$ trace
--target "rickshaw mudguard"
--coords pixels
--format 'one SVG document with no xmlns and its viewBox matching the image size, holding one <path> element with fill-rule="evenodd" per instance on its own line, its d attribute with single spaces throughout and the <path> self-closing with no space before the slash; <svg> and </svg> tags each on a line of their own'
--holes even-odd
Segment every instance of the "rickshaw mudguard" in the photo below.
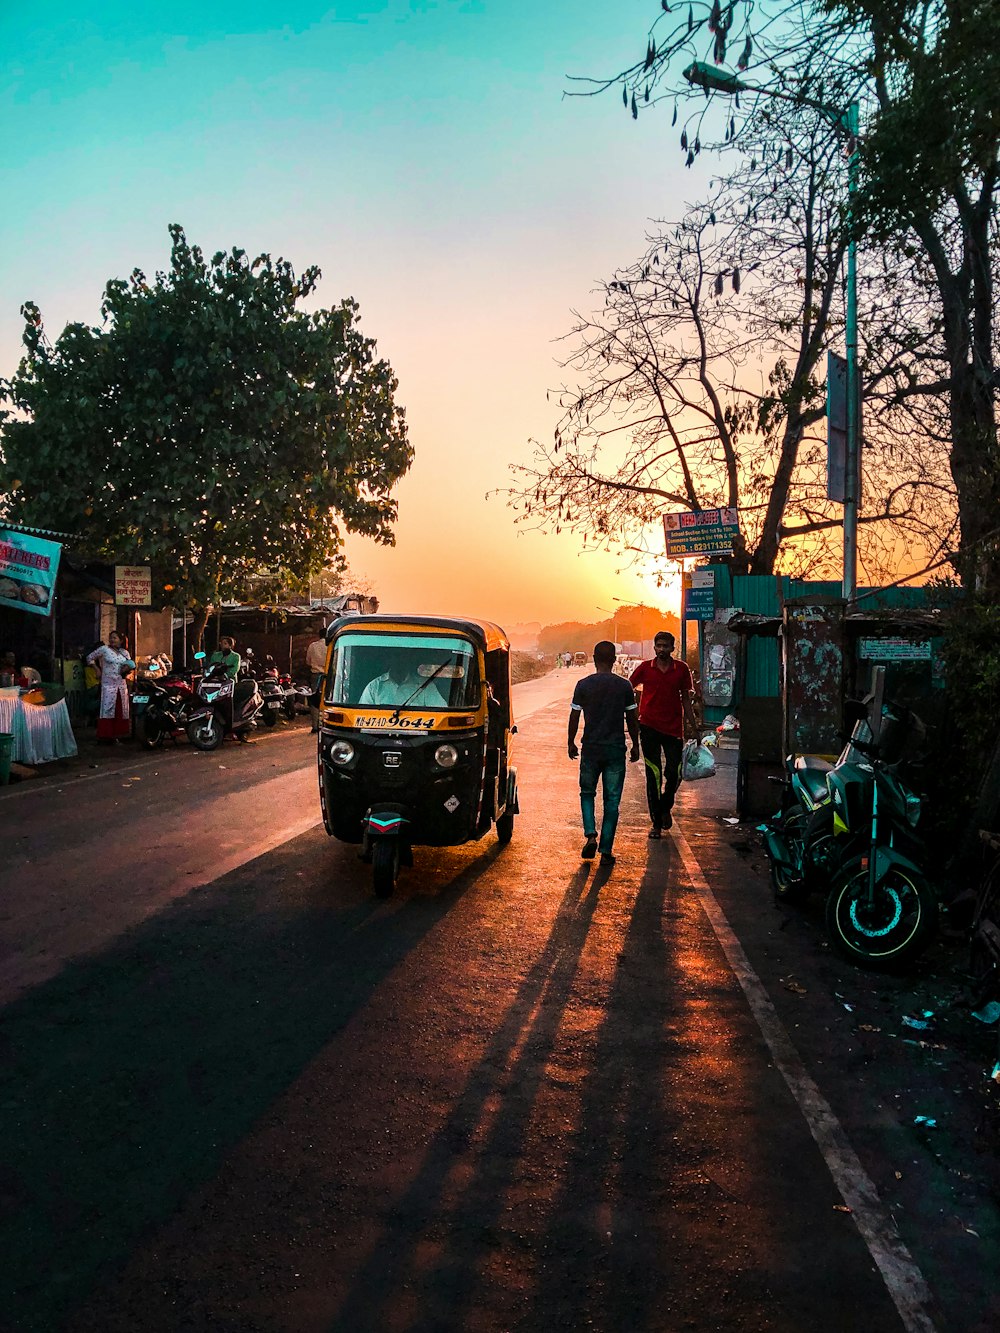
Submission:
<svg viewBox="0 0 1000 1333">
<path fill-rule="evenodd" d="M 365 816 L 363 826 L 363 832 L 366 839 L 377 837 L 400 837 L 405 833 L 406 827 L 410 824 L 410 820 L 399 811 L 391 809 L 370 809 Z"/>
<path fill-rule="evenodd" d="M 508 769 L 507 782 L 507 794 L 505 804 L 506 811 L 513 814 L 520 814 L 519 805 L 517 779 L 517 769 L 514 767 Z"/>
</svg>

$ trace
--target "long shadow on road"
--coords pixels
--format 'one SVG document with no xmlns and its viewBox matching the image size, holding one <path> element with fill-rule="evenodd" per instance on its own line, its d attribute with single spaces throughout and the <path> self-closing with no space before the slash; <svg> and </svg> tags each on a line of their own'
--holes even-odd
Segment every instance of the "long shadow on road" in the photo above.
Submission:
<svg viewBox="0 0 1000 1333">
<path fill-rule="evenodd" d="M 509 1228 L 503 1216 L 507 1191 L 520 1173 L 536 1099 L 544 1080 L 607 875 L 600 871 L 589 881 L 586 866 L 575 872 L 563 895 L 550 936 L 429 1149 L 420 1170 L 395 1208 L 383 1235 L 354 1279 L 331 1325 L 339 1333 L 391 1326 L 391 1314 L 409 1286 L 418 1279 L 422 1298 L 421 1327 L 460 1329 L 477 1292 L 481 1269 Z M 436 1267 L 422 1271 L 419 1257 L 423 1232 L 432 1222 L 447 1229 L 448 1247 Z M 452 1188 L 456 1143 L 473 1144 L 477 1168 L 455 1197 Z M 492 1109 L 499 1095 L 503 1100 L 500 1114 Z"/>
<path fill-rule="evenodd" d="M 439 891 L 381 905 L 371 901 L 347 850 L 333 849 L 322 834 L 309 834 L 167 909 L 102 953 L 73 962 L 58 976 L 6 1008 L 0 1021 L 0 1329 L 54 1330 L 95 1282 L 111 1274 L 140 1236 L 162 1222 L 192 1188 L 213 1176 L 223 1157 L 420 940 L 440 921 L 495 856 L 495 845 L 445 879 Z"/>
</svg>

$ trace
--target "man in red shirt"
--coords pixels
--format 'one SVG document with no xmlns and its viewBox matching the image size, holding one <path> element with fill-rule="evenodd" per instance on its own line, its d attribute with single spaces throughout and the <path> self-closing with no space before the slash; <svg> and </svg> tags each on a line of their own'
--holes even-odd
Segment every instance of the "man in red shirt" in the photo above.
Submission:
<svg viewBox="0 0 1000 1333">
<path fill-rule="evenodd" d="M 639 695 L 639 731 L 646 776 L 647 800 L 652 826 L 648 837 L 655 839 L 661 838 L 661 830 L 672 826 L 672 808 L 679 780 L 686 722 L 689 736 L 697 738 L 697 726 L 692 706 L 693 681 L 687 664 L 673 658 L 675 639 L 669 632 L 662 631 L 654 637 L 654 660 L 642 662 L 631 675 L 630 682 Z"/>
</svg>

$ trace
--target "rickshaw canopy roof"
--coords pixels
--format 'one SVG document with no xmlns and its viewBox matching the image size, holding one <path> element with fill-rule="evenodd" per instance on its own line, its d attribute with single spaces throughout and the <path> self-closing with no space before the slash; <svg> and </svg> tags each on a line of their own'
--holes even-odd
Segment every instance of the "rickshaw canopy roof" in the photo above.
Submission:
<svg viewBox="0 0 1000 1333">
<path fill-rule="evenodd" d="M 510 649 L 509 641 L 503 630 L 491 622 L 479 620 L 438 616 L 380 613 L 376 614 L 351 614 L 339 617 L 328 625 L 325 636 L 327 643 L 331 642 L 334 636 L 348 627 L 364 630 L 376 630 L 388 627 L 411 627 L 415 630 L 442 630 L 466 636 L 485 652 L 501 651 L 507 653 Z"/>
</svg>

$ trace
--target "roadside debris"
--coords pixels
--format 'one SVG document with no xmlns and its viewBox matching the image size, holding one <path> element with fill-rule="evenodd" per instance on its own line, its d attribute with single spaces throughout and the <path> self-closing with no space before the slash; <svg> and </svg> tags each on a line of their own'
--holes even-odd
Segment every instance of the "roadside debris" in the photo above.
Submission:
<svg viewBox="0 0 1000 1333">
<path fill-rule="evenodd" d="M 903 1015 L 901 1020 L 903 1025 L 916 1030 L 925 1031 L 931 1029 L 933 1025 L 928 1020 L 933 1017 L 933 1011 L 924 1011 L 924 1018 L 914 1018 L 908 1015 Z"/>
</svg>

